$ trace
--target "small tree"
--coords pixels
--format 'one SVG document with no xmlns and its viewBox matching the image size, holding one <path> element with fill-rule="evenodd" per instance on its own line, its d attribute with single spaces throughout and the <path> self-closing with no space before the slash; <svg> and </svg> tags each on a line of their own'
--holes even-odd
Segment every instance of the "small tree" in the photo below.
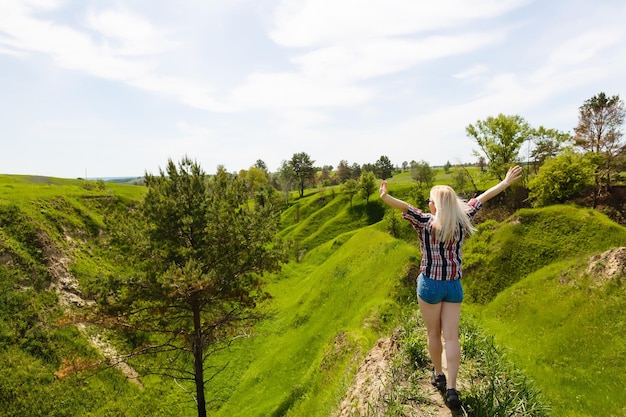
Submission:
<svg viewBox="0 0 626 417">
<path fill-rule="evenodd" d="M 533 131 L 528 123 L 521 116 L 507 116 L 500 114 L 496 117 L 489 117 L 483 121 L 479 120 L 475 125 L 470 124 L 466 128 L 466 132 L 469 137 L 475 140 L 483 154 L 487 158 L 491 173 L 499 180 L 503 180 L 510 166 L 518 162 L 521 147 L 532 135 Z M 478 151 L 474 151 L 476 156 L 481 156 Z"/>
<path fill-rule="evenodd" d="M 377 177 L 384 180 L 391 177 L 394 169 L 393 165 L 388 157 L 383 155 L 378 160 L 375 164 L 374 171 Z"/>
<path fill-rule="evenodd" d="M 330 165 L 324 165 L 321 170 L 321 173 L 319 179 L 319 183 L 320 181 L 323 186 L 326 186 L 331 185 L 331 179 L 330 175 L 334 168 Z"/>
<path fill-rule="evenodd" d="M 570 134 L 561 132 L 554 129 L 547 129 L 542 126 L 534 132 L 532 139 L 534 147 L 529 156 L 535 172 L 536 173 L 546 160 L 554 157 L 560 153 L 564 144 L 572 139 Z"/>
<path fill-rule="evenodd" d="M 280 168 L 278 170 L 278 181 L 284 194 L 286 203 L 290 202 L 289 201 L 289 194 L 295 181 L 295 175 L 291 163 L 287 161 L 283 161 Z"/>
<path fill-rule="evenodd" d="M 267 175 L 268 173 L 268 169 L 266 164 L 263 160 L 259 159 L 255 162 L 254 167 L 260 169 L 266 173 Z"/>
<path fill-rule="evenodd" d="M 351 169 L 347 161 L 345 160 L 341 160 L 338 165 L 336 171 L 335 175 L 338 179 L 339 183 L 344 183 L 348 180 L 351 179 Z"/>
<path fill-rule="evenodd" d="M 352 209 L 352 203 L 354 195 L 356 195 L 359 189 L 359 185 L 357 181 L 353 179 L 348 179 L 342 186 L 342 191 L 349 196 L 350 200 L 350 206 Z"/>
<path fill-rule="evenodd" d="M 268 177 L 267 172 L 255 166 L 253 166 L 247 171 L 244 170 L 240 171 L 240 177 L 244 179 L 249 193 L 253 193 L 265 187 L 268 183 Z"/>
<path fill-rule="evenodd" d="M 300 197 L 304 197 L 304 190 L 307 184 L 308 183 L 314 180 L 315 174 L 314 162 L 309 155 L 303 152 L 293 154 L 290 164 L 293 171 L 294 176 L 297 181 L 299 188 L 299 193 Z"/>
<path fill-rule="evenodd" d="M 420 188 L 432 186 L 436 177 L 436 172 L 432 169 L 428 163 L 424 161 L 418 162 L 412 162 L 411 167 L 411 171 L 413 179 L 417 182 Z"/>
<path fill-rule="evenodd" d="M 205 382 L 205 364 L 211 353 L 223 348 L 239 337 L 249 334 L 251 326 L 261 317 L 255 306 L 267 296 L 262 290 L 261 275 L 268 271 L 278 271 L 283 255 L 280 245 L 272 244 L 278 227 L 279 211 L 271 204 L 260 205 L 251 203 L 243 180 L 220 169 L 215 176 L 208 178 L 198 164 L 185 157 L 177 167 L 170 159 L 166 171 L 157 176 L 146 174 L 145 178 L 148 189 L 135 226 L 140 228 L 127 235 L 135 237 L 134 245 L 126 245 L 134 250 L 125 252 L 125 262 L 133 258 L 143 274 L 120 280 L 118 289 L 104 298 L 108 301 L 101 305 L 101 314 L 109 317 L 103 322 L 114 328 L 140 335 L 140 342 L 132 354 L 159 354 L 168 357 L 167 368 L 148 370 L 183 381 L 195 384 L 198 417 L 206 417 Z"/>
<path fill-rule="evenodd" d="M 589 186 L 593 183 L 593 174 L 596 167 L 591 159 L 587 156 L 576 153 L 571 150 L 567 150 L 561 154 L 546 161 L 539 170 L 538 174 L 531 179 L 528 184 L 529 192 L 529 198 L 534 201 L 534 206 L 543 206 L 553 204 L 562 203 L 570 199 L 578 196 Z"/>
<path fill-rule="evenodd" d="M 369 202 L 369 197 L 375 192 L 377 188 L 375 175 L 371 171 L 366 171 L 361 175 L 359 184 L 360 192 L 361 196 L 366 200 L 366 204 L 370 203 Z"/>
<path fill-rule="evenodd" d="M 350 168 L 350 174 L 351 174 L 350 178 L 357 180 L 359 180 L 362 172 L 362 170 L 361 166 L 357 163 L 356 162 L 352 164 Z"/>
<path fill-rule="evenodd" d="M 602 170 L 598 170 L 595 175 L 594 204 L 595 208 L 600 188 L 601 177 L 604 177 L 606 190 L 610 189 L 612 175 L 616 158 L 625 150 L 622 140 L 623 134 L 621 130 L 625 115 L 623 102 L 618 95 L 608 97 L 605 93 L 601 92 L 584 103 L 579 109 L 579 121 L 575 129 L 574 144 L 585 151 L 600 154 L 605 158 Z"/>
<path fill-rule="evenodd" d="M 460 194 L 464 192 L 469 179 L 465 170 L 461 169 L 456 169 L 453 175 L 453 187 L 456 191 L 456 192 Z"/>
</svg>

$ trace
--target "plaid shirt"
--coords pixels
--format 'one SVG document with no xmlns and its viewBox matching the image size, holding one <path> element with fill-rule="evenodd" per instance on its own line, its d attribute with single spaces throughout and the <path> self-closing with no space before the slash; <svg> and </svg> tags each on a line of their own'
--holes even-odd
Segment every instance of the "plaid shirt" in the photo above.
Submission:
<svg viewBox="0 0 626 417">
<path fill-rule="evenodd" d="M 460 227 L 455 230 L 454 237 L 451 241 L 447 243 L 440 240 L 437 233 L 433 233 L 432 223 L 435 215 L 429 213 L 425 213 L 411 205 L 405 214 L 403 214 L 403 218 L 409 221 L 418 233 L 422 258 L 420 266 L 420 271 L 429 278 L 436 280 L 455 280 L 461 278 L 462 270 L 461 264 L 462 258 L 462 245 L 467 235 L 467 231 Z M 469 217 L 473 218 L 483 205 L 476 199 L 471 199 L 466 205 L 465 209 Z"/>
</svg>

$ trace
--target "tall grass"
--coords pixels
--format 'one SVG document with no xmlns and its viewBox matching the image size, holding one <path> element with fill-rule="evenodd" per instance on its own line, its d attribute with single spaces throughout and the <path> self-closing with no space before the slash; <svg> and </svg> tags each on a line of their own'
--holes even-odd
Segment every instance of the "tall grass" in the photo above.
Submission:
<svg viewBox="0 0 626 417">
<path fill-rule="evenodd" d="M 462 346 L 464 361 L 463 375 L 469 383 L 469 389 L 462 394 L 465 412 L 471 417 L 505 417 L 509 416 L 526 417 L 542 417 L 550 415 L 550 408 L 549 403 L 536 386 L 511 359 L 504 350 L 496 345 L 493 337 L 486 334 L 470 319 L 464 318 L 460 328 L 462 336 Z"/>
</svg>

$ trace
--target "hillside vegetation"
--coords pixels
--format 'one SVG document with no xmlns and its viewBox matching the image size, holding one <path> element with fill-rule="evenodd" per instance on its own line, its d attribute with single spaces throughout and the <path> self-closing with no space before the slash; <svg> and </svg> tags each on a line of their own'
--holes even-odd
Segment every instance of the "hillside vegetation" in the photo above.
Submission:
<svg viewBox="0 0 626 417">
<path fill-rule="evenodd" d="M 277 274 L 266 277 L 266 290 L 272 297 L 262 308 L 270 315 L 249 335 L 209 359 L 207 395 L 212 416 L 329 416 L 336 412 L 362 361 L 378 339 L 392 334 L 405 317 L 415 311 L 413 279 L 420 252 L 413 242 L 392 237 L 387 231 L 390 221 L 377 197 L 368 202 L 357 196 L 352 201 L 336 189 L 307 193 L 304 198 L 294 200 L 283 216 L 281 237 L 290 242 L 293 259 Z M 0 390 L 1 416 L 193 416 L 195 412 L 191 385 L 155 375 L 139 375 L 140 387 L 113 366 L 95 373 L 91 365 L 102 359 L 104 354 L 92 342 L 97 326 L 78 327 L 69 312 L 86 310 L 93 282 L 104 281 L 130 267 L 112 256 L 104 242 L 110 212 L 124 212 L 141 200 L 145 189 L 139 186 L 20 176 L 0 176 L 0 361 Z M 465 247 L 467 304 L 463 313 L 474 316 L 544 393 L 556 416 L 626 415 L 620 389 L 624 384 L 624 295 L 624 271 L 599 282 L 599 267 L 587 270 L 589 257 L 626 244 L 626 230 L 595 211 L 568 206 L 519 210 L 502 222 L 486 220 Z M 403 197 L 409 194 L 410 184 L 399 176 L 389 181 L 392 193 Z M 102 334 L 102 338 L 122 352 L 127 343 L 122 335 Z M 137 357 L 129 363 L 143 369 L 159 359 Z M 76 286 L 60 283 L 60 277 L 76 279 Z M 471 356 L 467 339 L 463 341 L 466 359 Z"/>
</svg>

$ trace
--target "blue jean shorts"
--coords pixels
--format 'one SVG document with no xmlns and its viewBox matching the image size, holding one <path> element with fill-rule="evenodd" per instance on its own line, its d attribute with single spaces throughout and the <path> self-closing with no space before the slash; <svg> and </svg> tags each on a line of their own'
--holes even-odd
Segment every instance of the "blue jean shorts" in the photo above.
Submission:
<svg viewBox="0 0 626 417">
<path fill-rule="evenodd" d="M 434 280 L 429 278 L 422 274 L 418 276 L 417 296 L 428 304 L 436 304 L 441 302 L 460 303 L 462 302 L 464 297 L 462 285 L 459 279 L 450 281 Z"/>
</svg>

